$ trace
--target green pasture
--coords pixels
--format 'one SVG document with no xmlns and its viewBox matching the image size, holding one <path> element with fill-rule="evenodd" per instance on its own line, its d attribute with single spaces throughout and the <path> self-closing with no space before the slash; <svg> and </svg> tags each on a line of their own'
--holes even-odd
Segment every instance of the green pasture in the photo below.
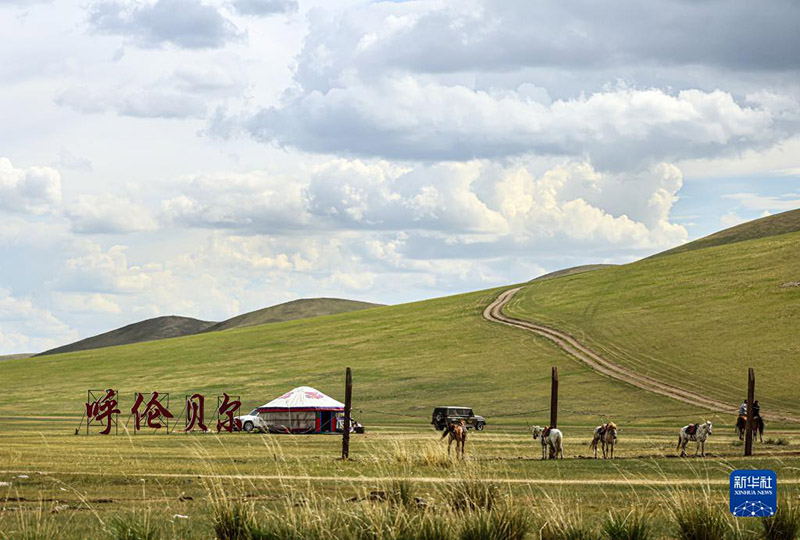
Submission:
<svg viewBox="0 0 800 540">
<path fill-rule="evenodd" d="M 786 234 L 646 259 L 635 263 L 530 284 L 517 294 L 505 310 L 510 315 L 552 326 L 573 335 L 609 359 L 647 375 L 736 405 L 746 396 L 747 367 L 756 369 L 756 393 L 767 419 L 771 410 L 781 410 L 794 415 L 800 411 L 800 394 L 797 389 L 800 360 L 800 286 L 786 285 L 800 280 L 800 232 Z"/>
<path fill-rule="evenodd" d="M 774 430 L 770 444 L 757 444 L 755 458 L 741 458 L 741 448 L 730 429 L 717 428 L 707 444 L 708 458 L 676 458 L 676 429 L 638 426 L 620 432 L 617 460 L 588 459 L 591 427 L 564 424 L 566 460 L 541 462 L 541 445 L 518 426 L 499 426 L 468 436 L 466 460 L 446 459 L 446 444 L 433 429 L 388 426 L 353 436 L 350 462 L 340 461 L 341 437 L 320 435 L 294 436 L 250 434 L 147 434 L 107 436 L 70 434 L 71 420 L 61 419 L 35 423 L 7 419 L 0 421 L 0 482 L 11 484 L 0 488 L 0 530 L 13 531 L 43 510 L 43 519 L 58 526 L 63 538 L 107 538 L 104 526 L 117 515 L 133 512 L 153 512 L 181 538 L 209 538 L 209 497 L 214 489 L 223 489 L 230 497 L 266 508 L 282 503 L 287 496 L 302 498 L 316 497 L 344 504 L 349 500 L 365 498 L 401 479 L 408 481 L 416 495 L 434 504 L 443 488 L 464 475 L 494 483 L 534 516 L 553 502 L 570 509 L 579 508 L 585 519 L 600 521 L 611 508 L 644 507 L 658 515 L 673 493 L 682 490 L 708 490 L 717 505 L 725 505 L 729 471 L 738 468 L 771 468 L 777 471 L 782 494 L 792 496 L 800 491 L 800 429 Z M 660 526 L 667 532 L 670 524 L 664 515 Z"/>
<path fill-rule="evenodd" d="M 560 367 L 561 420 L 598 424 L 605 417 L 624 423 L 683 425 L 707 415 L 703 411 L 601 376 L 542 338 L 482 319 L 482 309 L 500 293 L 498 289 L 403 305 L 124 346 L 20 360 L 0 362 L 0 416 L 50 417 L 82 414 L 87 389 L 118 388 L 123 409 L 132 405 L 132 392 L 169 391 L 176 414 L 186 393 L 201 392 L 213 403 L 218 392 L 241 395 L 244 409 L 260 405 L 296 386 L 310 385 L 338 399 L 343 400 L 345 366 L 351 366 L 354 374 L 354 405 L 358 419 L 368 426 L 389 422 L 423 426 L 430 422 L 431 410 L 438 405 L 468 405 L 492 421 L 547 423 L 552 365 Z"/>
</svg>

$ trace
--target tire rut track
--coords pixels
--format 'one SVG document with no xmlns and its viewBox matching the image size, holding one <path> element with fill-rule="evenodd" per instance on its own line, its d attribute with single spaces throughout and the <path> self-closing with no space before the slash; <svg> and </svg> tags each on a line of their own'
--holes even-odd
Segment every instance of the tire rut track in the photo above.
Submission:
<svg viewBox="0 0 800 540">
<path fill-rule="evenodd" d="M 487 320 L 528 331 L 550 340 L 572 356 L 596 371 L 612 378 L 632 385 L 638 388 L 689 404 L 716 412 L 736 415 L 737 405 L 713 399 L 639 373 L 608 360 L 599 355 L 570 335 L 553 328 L 508 316 L 503 313 L 503 308 L 522 287 L 518 287 L 503 292 L 484 310 L 483 315 Z M 800 423 L 800 418 L 783 413 L 770 414 L 770 420 Z"/>
</svg>

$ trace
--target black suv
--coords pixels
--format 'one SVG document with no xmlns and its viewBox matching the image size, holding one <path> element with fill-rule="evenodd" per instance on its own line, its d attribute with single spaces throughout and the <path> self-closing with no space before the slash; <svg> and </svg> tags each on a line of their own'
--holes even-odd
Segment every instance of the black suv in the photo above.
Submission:
<svg viewBox="0 0 800 540">
<path fill-rule="evenodd" d="M 436 429 L 443 430 L 447 427 L 448 423 L 461 420 L 465 421 L 468 429 L 473 428 L 477 431 L 482 431 L 486 424 L 486 420 L 481 416 L 474 415 L 472 409 L 467 407 L 442 406 L 435 408 L 432 414 L 432 424 Z"/>
</svg>

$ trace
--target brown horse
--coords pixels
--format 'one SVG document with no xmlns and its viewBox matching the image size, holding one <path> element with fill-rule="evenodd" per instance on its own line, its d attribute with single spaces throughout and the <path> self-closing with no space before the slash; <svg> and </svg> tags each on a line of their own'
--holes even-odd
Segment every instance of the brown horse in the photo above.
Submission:
<svg viewBox="0 0 800 540">
<path fill-rule="evenodd" d="M 448 457 L 451 452 L 452 443 L 456 441 L 456 452 L 458 455 L 460 447 L 461 458 L 464 459 L 465 449 L 465 445 L 467 437 L 467 430 L 465 420 L 461 420 L 449 423 L 442 436 L 442 440 L 449 435 L 448 450 Z"/>
<path fill-rule="evenodd" d="M 754 440 L 757 435 L 760 442 L 763 442 L 764 420 L 759 416 L 753 418 L 753 425 L 752 427 Z M 747 416 L 738 416 L 736 424 L 736 428 L 739 436 L 739 440 L 743 440 L 746 430 L 746 424 Z"/>
<path fill-rule="evenodd" d="M 592 441 L 590 445 L 594 452 L 594 458 L 597 459 L 598 449 L 598 443 L 601 443 L 603 456 L 603 460 L 607 458 L 607 453 L 609 453 L 612 460 L 613 458 L 614 449 L 617 438 L 617 428 L 616 424 L 611 422 L 595 427 Z"/>
</svg>

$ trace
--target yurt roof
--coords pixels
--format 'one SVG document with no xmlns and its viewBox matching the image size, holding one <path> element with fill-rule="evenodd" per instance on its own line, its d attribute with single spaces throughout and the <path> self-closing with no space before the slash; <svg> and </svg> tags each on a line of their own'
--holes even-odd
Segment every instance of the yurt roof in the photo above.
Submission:
<svg viewBox="0 0 800 540">
<path fill-rule="evenodd" d="M 290 391 L 259 407 L 259 410 L 284 410 L 288 409 L 295 410 L 301 409 L 308 410 L 344 410 L 344 404 L 311 387 L 305 386 L 301 386 Z"/>
</svg>

